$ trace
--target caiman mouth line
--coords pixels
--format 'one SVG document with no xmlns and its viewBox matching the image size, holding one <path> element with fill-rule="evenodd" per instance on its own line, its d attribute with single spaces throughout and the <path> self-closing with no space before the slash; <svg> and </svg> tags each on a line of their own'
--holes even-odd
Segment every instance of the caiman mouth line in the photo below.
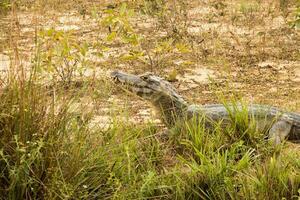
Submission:
<svg viewBox="0 0 300 200">
<path fill-rule="evenodd" d="M 149 87 L 148 89 L 147 85 L 144 80 L 142 80 L 139 76 L 128 74 L 122 72 L 116 71 L 112 71 L 114 72 L 111 72 L 110 76 L 113 82 L 120 87 L 123 91 L 128 92 L 133 92 L 137 94 L 137 95 L 141 97 L 143 93 L 142 90 L 149 90 Z"/>
<path fill-rule="evenodd" d="M 114 72 L 111 72 L 110 76 L 114 82 L 118 84 L 121 83 L 123 85 L 136 86 L 138 84 L 142 83 L 143 81 L 140 77 L 133 75 L 128 74 L 117 71 L 112 71 Z"/>
</svg>

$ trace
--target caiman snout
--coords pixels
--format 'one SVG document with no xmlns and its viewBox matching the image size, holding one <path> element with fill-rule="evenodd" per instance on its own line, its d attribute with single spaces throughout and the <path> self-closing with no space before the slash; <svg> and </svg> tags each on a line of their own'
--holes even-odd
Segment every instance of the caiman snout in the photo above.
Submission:
<svg viewBox="0 0 300 200">
<path fill-rule="evenodd" d="M 144 81 L 138 76 L 124 73 L 125 72 L 116 71 L 112 71 L 114 72 L 111 72 L 110 76 L 115 83 L 120 83 L 137 87 L 138 85 L 139 87 L 140 84 L 145 85 L 141 83 Z"/>
<path fill-rule="evenodd" d="M 120 82 L 118 76 L 119 72 L 118 71 L 114 71 L 110 73 L 110 78 L 116 83 Z"/>
</svg>

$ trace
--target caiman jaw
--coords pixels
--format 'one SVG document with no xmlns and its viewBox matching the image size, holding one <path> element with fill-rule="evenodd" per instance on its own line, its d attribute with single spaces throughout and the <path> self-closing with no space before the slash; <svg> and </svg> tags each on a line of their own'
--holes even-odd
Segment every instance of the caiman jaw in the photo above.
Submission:
<svg viewBox="0 0 300 200">
<path fill-rule="evenodd" d="M 134 75 L 128 74 L 121 72 L 117 71 L 113 71 L 110 75 L 114 82 L 117 83 L 121 83 L 127 85 L 134 86 L 139 84 L 143 82 L 143 80 L 139 77 Z"/>
<path fill-rule="evenodd" d="M 122 85 L 120 87 L 126 90 L 130 91 L 147 100 L 152 102 L 157 102 L 160 98 L 166 99 L 163 101 L 169 101 L 170 107 L 174 102 L 178 102 L 178 104 L 187 104 L 180 95 L 178 95 L 175 89 L 171 84 L 164 80 L 150 73 L 146 73 L 141 75 L 133 75 L 118 71 L 113 71 L 110 76 L 116 84 Z"/>
<path fill-rule="evenodd" d="M 150 90 L 147 86 L 147 83 L 141 78 L 139 76 L 128 74 L 121 72 L 117 71 L 113 71 L 110 75 L 113 81 L 117 84 L 121 84 L 122 86 L 121 88 L 134 93 L 141 97 L 143 97 L 148 91 L 148 94 Z"/>
</svg>

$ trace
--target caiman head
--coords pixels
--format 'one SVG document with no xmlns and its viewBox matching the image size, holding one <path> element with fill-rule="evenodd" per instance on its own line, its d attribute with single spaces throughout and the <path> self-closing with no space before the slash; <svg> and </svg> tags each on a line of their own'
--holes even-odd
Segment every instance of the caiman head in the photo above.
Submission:
<svg viewBox="0 0 300 200">
<path fill-rule="evenodd" d="M 146 73 L 141 75 L 132 75 L 117 71 L 111 72 L 111 77 L 115 83 L 119 85 L 124 89 L 131 92 L 152 103 L 156 107 L 159 112 L 164 123 L 168 126 L 172 126 L 178 117 L 183 117 L 184 110 L 187 108 L 187 102 L 178 94 L 173 86 L 167 81 L 161 78 L 150 73 Z"/>
</svg>

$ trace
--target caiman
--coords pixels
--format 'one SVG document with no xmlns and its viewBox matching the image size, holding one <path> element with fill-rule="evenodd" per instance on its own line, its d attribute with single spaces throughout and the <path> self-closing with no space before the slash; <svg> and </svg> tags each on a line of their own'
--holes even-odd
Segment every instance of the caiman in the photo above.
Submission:
<svg viewBox="0 0 300 200">
<path fill-rule="evenodd" d="M 179 95 L 175 88 L 167 81 L 150 73 L 145 73 L 141 75 L 134 75 L 125 73 L 118 71 L 113 71 L 110 76 L 116 84 L 150 102 L 157 110 L 163 122 L 168 127 L 172 127 L 176 122 L 186 120 L 195 117 L 200 117 L 204 116 L 214 122 L 225 121 L 229 122 L 230 116 L 245 108 L 242 104 L 233 105 L 217 104 L 197 105 L 188 103 L 183 97 Z M 268 134 L 268 139 L 276 145 L 282 143 L 285 139 L 294 140 L 300 140 L 300 114 L 285 111 L 275 107 L 267 105 L 251 104 L 246 106 L 248 116 L 253 117 L 257 122 L 257 126 L 263 129 L 267 128 Z"/>
</svg>

